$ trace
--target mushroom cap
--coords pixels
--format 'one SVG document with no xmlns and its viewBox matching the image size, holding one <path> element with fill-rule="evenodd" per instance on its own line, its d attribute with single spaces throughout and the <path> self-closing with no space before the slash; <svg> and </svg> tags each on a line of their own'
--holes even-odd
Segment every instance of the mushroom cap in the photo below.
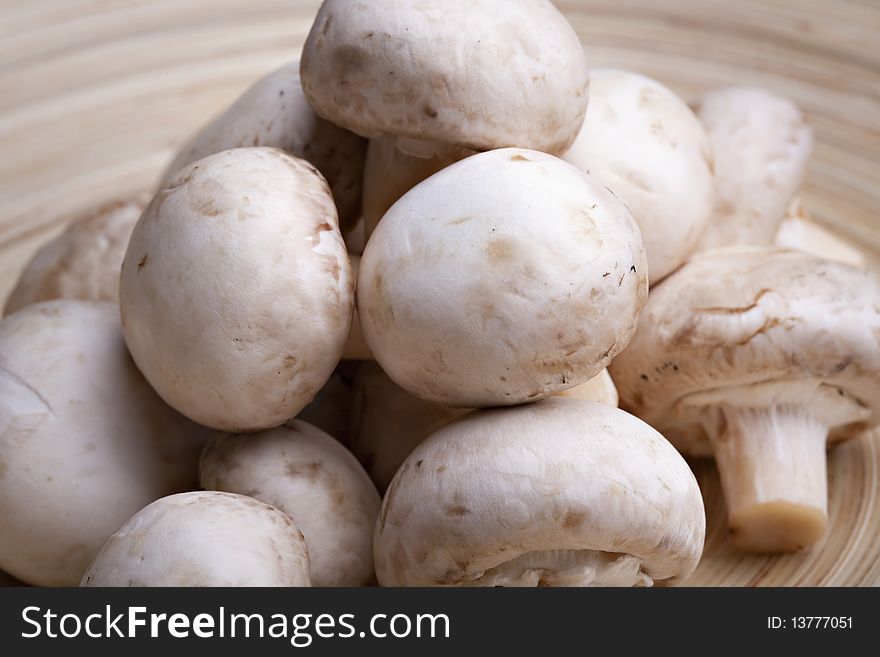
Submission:
<svg viewBox="0 0 880 657">
<path fill-rule="evenodd" d="M 182 169 L 169 185 L 158 192 L 135 229 L 123 264 L 120 295 L 125 340 L 140 370 L 166 402 L 195 421 L 225 431 L 251 431 L 278 426 L 297 414 L 326 382 L 340 358 L 350 328 L 354 283 L 329 188 L 313 165 L 272 148 L 247 148 L 221 152 Z"/>
<path fill-rule="evenodd" d="M 287 515 L 274 507 L 247 496 L 212 491 L 175 494 L 155 501 L 138 512 L 109 538 L 82 579 L 82 587 L 309 587 L 309 556 L 303 536 Z"/>
<path fill-rule="evenodd" d="M 848 264 L 855 267 L 864 268 L 869 267 L 868 254 L 844 237 L 816 222 L 811 218 L 800 198 L 796 197 L 790 204 L 785 217 L 778 229 L 773 241 L 774 246 L 783 248 L 801 250 L 816 256 Z"/>
<path fill-rule="evenodd" d="M 812 131 L 799 108 L 791 102 L 760 89 L 745 87 L 731 87 L 708 92 L 693 103 L 696 113 L 706 132 L 714 155 L 715 203 L 714 213 L 702 238 L 701 249 L 735 245 L 769 245 L 785 215 L 788 204 L 801 186 L 813 143 Z"/>
<path fill-rule="evenodd" d="M 393 382 L 375 362 L 361 363 L 355 377 L 350 440 L 352 451 L 364 466 L 381 493 L 386 490 L 396 471 L 414 449 L 431 434 L 464 414 L 467 410 L 453 408 L 425 401 L 413 396 Z"/>
<path fill-rule="evenodd" d="M 353 455 L 335 439 L 313 426 L 299 420 L 293 420 L 288 425 L 253 435 L 217 435 L 205 448 L 200 461 L 200 482 L 203 488 L 245 494 L 277 507 L 289 516 L 304 535 L 310 560 L 311 583 L 315 586 L 364 586 L 374 581 L 372 553 L 372 534 L 381 501 L 372 481 Z"/>
<path fill-rule="evenodd" d="M 324 0 L 304 47 L 301 65 L 303 89 L 317 114 L 354 132 L 370 138 L 392 136 L 454 144 L 478 150 L 516 146 L 558 154 L 564 152 L 573 141 L 582 122 L 587 103 L 588 77 L 582 46 L 571 26 L 549 0 L 472 0 L 353 2 L 346 0 Z"/>
<path fill-rule="evenodd" d="M 318 117 L 311 108 L 303 92 L 299 75 L 299 61 L 288 63 L 257 81 L 232 104 L 205 126 L 182 148 L 163 175 L 160 189 L 166 186 L 183 167 L 211 155 L 229 149 L 247 147 L 276 147 L 312 163 L 329 182 L 338 211 L 343 231 L 356 222 L 360 214 L 362 184 L 367 142 L 362 138 Z"/>
<path fill-rule="evenodd" d="M 23 270 L 5 305 L 4 315 L 8 315 L 30 304 L 61 298 L 117 303 L 119 294 L 119 273 L 130 235 L 146 204 L 138 199 L 110 203 L 72 222 L 62 233 L 42 247 Z"/>
<path fill-rule="evenodd" d="M 803 253 L 768 247 L 729 247 L 699 253 L 661 285 L 653 289 L 632 343 L 612 364 L 611 371 L 620 393 L 622 406 L 664 433 L 678 448 L 698 456 L 712 453 L 703 425 L 706 409 L 722 404 L 770 406 L 775 403 L 804 403 L 806 386 L 828 403 L 811 411 L 829 414 L 830 440 L 842 440 L 879 421 L 880 415 L 880 281 L 865 271 Z"/>
<path fill-rule="evenodd" d="M 538 399 L 585 382 L 600 372 L 629 342 L 647 295 L 646 261 L 639 230 L 625 206 L 587 175 L 551 155 L 517 149 L 502 149 L 472 156 L 439 172 L 410 191 L 389 210 L 370 239 L 361 261 L 358 283 L 358 303 L 361 328 L 376 360 L 397 384 L 424 400 L 460 407 L 510 405 Z"/>
<path fill-rule="evenodd" d="M 657 282 L 681 265 L 696 248 L 712 213 L 714 195 L 711 152 L 704 130 L 693 113 L 682 100 L 666 87 L 647 77 L 626 71 L 599 69 L 590 71 L 590 101 L 585 120 L 576 141 L 562 157 L 609 187 L 626 205 L 641 228 L 647 254 L 651 283 Z"/>
<path fill-rule="evenodd" d="M 32 305 L 0 321 L 0 567 L 31 584 L 75 586 L 103 543 L 131 515 L 156 498 L 196 485 L 198 453 L 210 434 L 163 404 L 133 364 L 124 346 L 117 305 L 70 300 L 58 300 Z"/>
<path fill-rule="evenodd" d="M 450 148 L 429 158 L 422 158 L 407 154 L 396 147 L 395 140 L 388 138 L 378 138 L 370 140 L 367 152 L 364 174 L 363 199 L 363 212 L 365 236 L 368 240 L 378 223 L 395 202 L 416 185 L 449 165 L 475 154 L 473 150 L 456 147 Z"/>
<path fill-rule="evenodd" d="M 617 409 L 589 401 L 556 397 L 534 404 L 508 409 L 492 409 L 468 414 L 432 435 L 407 458 L 387 491 L 374 535 L 374 556 L 379 584 L 421 586 L 495 582 L 492 575 L 511 562 L 522 563 L 527 554 L 552 552 L 562 566 L 588 551 L 604 553 L 609 565 L 634 558 L 638 574 L 654 580 L 687 577 L 695 568 L 701 555 L 705 532 L 703 501 L 696 480 L 684 460 L 662 436 L 645 423 Z M 549 564 L 531 582 L 552 582 L 556 574 Z M 528 582 L 528 573 L 513 573 Z"/>
</svg>

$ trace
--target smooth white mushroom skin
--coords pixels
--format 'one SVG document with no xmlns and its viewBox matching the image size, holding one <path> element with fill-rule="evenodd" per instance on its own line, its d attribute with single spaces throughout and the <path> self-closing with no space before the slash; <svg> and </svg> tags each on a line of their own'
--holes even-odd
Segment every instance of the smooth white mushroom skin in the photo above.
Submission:
<svg viewBox="0 0 880 657">
<path fill-rule="evenodd" d="M 121 332 L 118 306 L 73 300 L 57 300 L 29 306 L 0 321 L 0 567 L 21 580 L 40 586 L 75 586 L 103 543 L 127 518 L 158 497 L 196 486 L 198 453 L 211 433 L 172 410 L 155 394 L 128 356 Z"/>
<path fill-rule="evenodd" d="M 759 552 L 791 551 L 815 542 L 823 533 L 827 518 L 825 446 L 856 435 L 879 422 L 880 408 L 880 282 L 868 272 L 800 252 L 767 247 L 733 247 L 702 252 L 653 291 L 632 344 L 613 363 L 611 371 L 620 392 L 622 406 L 661 431 L 684 453 L 695 455 L 715 454 L 725 494 L 733 541 L 739 548 Z"/>
<path fill-rule="evenodd" d="M 361 261 L 358 283 L 358 307 L 362 332 L 376 360 L 397 384 L 426 401 L 465 408 L 516 404 L 536 400 L 586 382 L 600 372 L 628 343 L 647 295 L 646 261 L 639 230 L 625 206 L 587 175 L 551 155 L 518 149 L 502 149 L 469 157 L 439 172 L 410 191 L 391 208 L 372 235 Z"/>
<path fill-rule="evenodd" d="M 207 426 L 231 432 L 252 431 L 278 426 L 298 413 L 326 382 L 341 357 L 351 323 L 354 282 L 329 188 L 313 165 L 272 148 L 246 148 L 221 152 L 182 169 L 153 199 L 133 233 L 123 265 L 120 292 L 123 326 L 128 346 L 137 365 L 165 401 L 187 416 Z"/>
<path fill-rule="evenodd" d="M 342 358 L 349 360 L 373 360 L 372 354 L 363 334 L 360 323 L 356 304 L 352 316 L 350 332 L 343 351 Z M 353 281 L 357 282 L 360 263 L 360 257 L 355 255 L 350 256 Z"/>
<path fill-rule="evenodd" d="M 730 87 L 706 93 L 694 103 L 695 111 L 708 136 L 714 156 L 715 210 L 701 241 L 700 249 L 737 245 L 767 245 L 772 243 L 789 204 L 801 185 L 812 148 L 812 132 L 800 110 L 791 102 L 760 89 L 745 87 Z"/>
<path fill-rule="evenodd" d="M 345 232 L 356 223 L 360 215 L 361 194 L 367 142 L 362 138 L 318 117 L 311 108 L 303 92 L 299 75 L 299 61 L 288 63 L 257 81 L 232 104 L 197 133 L 180 151 L 163 175 L 160 188 L 166 187 L 182 168 L 196 161 L 228 149 L 247 147 L 275 147 L 312 163 L 328 181 L 338 210 L 341 228 Z"/>
<path fill-rule="evenodd" d="M 633 416 L 597 402 L 556 397 L 532 405 L 472 412 L 441 429 L 416 448 L 397 472 L 386 494 L 374 534 L 374 556 L 379 583 L 384 586 L 468 586 L 521 585 L 530 586 L 650 585 L 653 581 L 687 578 L 700 560 L 705 534 L 704 508 L 697 482 L 684 460 L 660 434 Z"/>
<path fill-rule="evenodd" d="M 394 203 L 416 185 L 449 165 L 476 153 L 471 149 L 452 147 L 441 154 L 428 158 L 419 158 L 402 152 L 391 138 L 370 139 L 364 172 L 363 201 L 364 233 L 368 240 L 381 219 Z"/>
<path fill-rule="evenodd" d="M 781 223 L 774 239 L 774 246 L 803 251 L 819 257 L 844 263 L 855 267 L 864 268 L 868 266 L 867 254 L 846 239 L 817 223 L 811 219 L 800 198 L 796 197 L 789 206 L 785 219 Z"/>
<path fill-rule="evenodd" d="M 682 100 L 659 82 L 632 72 L 608 69 L 595 69 L 590 72 L 590 100 L 585 120 L 576 141 L 562 158 L 589 174 L 613 191 L 630 210 L 643 235 L 651 283 L 659 281 L 683 263 L 696 249 L 711 216 L 714 197 L 711 150 L 705 132 L 694 114 Z"/>
<path fill-rule="evenodd" d="M 303 88 L 315 112 L 342 127 L 370 138 L 396 136 L 399 149 L 429 158 L 439 149 L 433 142 L 458 145 L 477 150 L 516 146 L 557 154 L 564 152 L 573 141 L 582 122 L 587 103 L 588 75 L 580 41 L 569 23 L 549 0 L 386 0 L 382 2 L 352 2 L 348 0 L 324 0 L 304 47 L 301 66 Z"/>
<path fill-rule="evenodd" d="M 9 315 L 25 306 L 44 301 L 64 298 L 100 302 L 118 302 L 119 272 L 131 233 L 146 203 L 138 199 L 110 203 L 72 222 L 65 231 L 42 247 L 25 267 L 5 304 L 4 315 Z"/>
<path fill-rule="evenodd" d="M 203 488 L 245 494 L 277 507 L 289 516 L 304 535 L 310 559 L 310 578 L 313 586 L 363 586 L 375 581 L 372 554 L 372 533 L 381 500 L 369 477 L 353 455 L 335 439 L 317 428 L 299 420 L 293 420 L 288 425 L 253 435 L 219 435 L 206 446 L 200 461 L 200 482 Z"/>
<path fill-rule="evenodd" d="M 209 491 L 177 494 L 157 500 L 137 513 L 109 538 L 82 579 L 82 587 L 309 587 L 309 556 L 303 536 L 288 516 L 276 508 L 250 497 L 222 492 Z"/>
</svg>

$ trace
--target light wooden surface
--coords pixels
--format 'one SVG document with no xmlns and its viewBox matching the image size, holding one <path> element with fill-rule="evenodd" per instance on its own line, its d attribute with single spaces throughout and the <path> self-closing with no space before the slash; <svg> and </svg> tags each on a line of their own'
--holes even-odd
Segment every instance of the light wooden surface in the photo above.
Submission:
<svg viewBox="0 0 880 657">
<path fill-rule="evenodd" d="M 297 56 L 319 2 L 307 0 L 0 0 L 0 299 L 4 298 L 30 254 L 72 217 L 107 200 L 149 190 L 177 144 L 260 75 Z M 813 217 L 880 253 L 880 4 L 875 0 L 667 0 L 560 0 L 556 4 L 569 16 L 581 36 L 591 65 L 633 69 L 661 80 L 687 98 L 710 87 L 752 83 L 789 96 L 806 111 L 818 140 L 804 196 Z M 831 528 L 826 540 L 806 552 L 783 557 L 752 557 L 736 553 L 727 541 L 717 473 L 709 462 L 693 464 L 706 498 L 710 529 L 704 561 L 690 583 L 700 585 L 880 585 L 880 446 L 876 438 L 864 438 L 833 451 L 829 458 Z"/>
</svg>

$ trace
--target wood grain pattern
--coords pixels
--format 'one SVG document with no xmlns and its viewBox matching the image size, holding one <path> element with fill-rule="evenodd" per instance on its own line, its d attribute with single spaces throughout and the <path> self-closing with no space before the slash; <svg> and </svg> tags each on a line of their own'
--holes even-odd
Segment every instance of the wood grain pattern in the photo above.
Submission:
<svg viewBox="0 0 880 657">
<path fill-rule="evenodd" d="M 178 144 L 258 77 L 286 60 L 296 58 L 318 4 L 317 0 L 0 0 L 0 299 L 5 298 L 21 267 L 38 247 L 76 215 L 103 202 L 149 189 Z M 754 83 L 790 97 L 804 109 L 816 131 L 817 144 L 803 197 L 814 217 L 875 252 L 880 252 L 880 49 L 880 5 L 870 0 L 668 0 L 560 0 L 556 4 L 567 14 L 581 36 L 591 65 L 633 69 L 661 80 L 687 98 L 714 86 Z M 710 530 L 704 561 L 690 583 L 700 585 L 880 585 L 880 446 L 876 437 L 866 437 L 835 450 L 829 457 L 831 529 L 825 541 L 806 552 L 783 557 L 753 557 L 736 553 L 726 539 L 722 499 L 714 466 L 703 461 L 693 464 L 706 496 Z"/>
</svg>

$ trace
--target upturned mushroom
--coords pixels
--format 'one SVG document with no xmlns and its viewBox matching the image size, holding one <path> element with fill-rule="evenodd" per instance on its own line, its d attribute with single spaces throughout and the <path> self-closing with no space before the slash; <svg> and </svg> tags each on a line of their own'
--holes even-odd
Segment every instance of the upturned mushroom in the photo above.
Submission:
<svg viewBox="0 0 880 657">
<path fill-rule="evenodd" d="M 364 466 L 380 492 L 384 493 L 396 471 L 413 450 L 432 433 L 465 414 L 469 410 L 452 408 L 417 399 L 395 384 L 376 363 L 362 363 L 358 370 L 354 382 L 354 396 L 351 414 L 350 447 Z M 617 406 L 616 389 L 607 371 L 607 369 L 586 383 L 556 394 Z"/>
<path fill-rule="evenodd" d="M 684 460 L 660 434 L 634 416 L 596 402 L 553 397 L 533 405 L 473 412 L 440 429 L 414 450 L 396 474 L 386 494 L 374 535 L 374 556 L 379 583 L 384 586 L 616 586 L 649 585 L 658 580 L 683 580 L 693 572 L 701 556 L 705 532 L 703 501 L 696 480 Z"/>
<path fill-rule="evenodd" d="M 659 82 L 638 74 L 620 70 L 599 69 L 590 71 L 590 100 L 586 116 L 577 139 L 562 158 L 589 174 L 613 191 L 630 210 L 643 235 L 651 283 L 657 282 L 681 265 L 696 248 L 711 216 L 714 199 L 711 150 L 704 131 L 694 114 L 681 99 Z"/>
<path fill-rule="evenodd" d="M 117 305 L 59 299 L 29 306 L 0 321 L 0 568 L 33 585 L 74 586 L 105 541 L 130 516 L 157 497 L 192 488 L 196 484 L 198 453 L 210 434 L 163 404 L 134 366 L 123 343 Z"/>
<path fill-rule="evenodd" d="M 134 231 L 123 263 L 120 296 L 124 335 L 136 364 L 164 400 L 182 413 L 205 425 L 225 431 L 252 431 L 278 426 L 301 411 L 326 381 L 341 357 L 351 324 L 354 283 L 331 194 L 324 179 L 311 164 L 272 148 L 248 148 L 224 151 L 185 167 L 154 197 Z"/>
<path fill-rule="evenodd" d="M 628 344 L 647 295 L 647 268 L 640 232 L 625 206 L 602 186 L 571 165 L 549 155 L 520 149 L 502 149 L 472 156 L 441 171 L 411 190 L 386 214 L 369 241 L 361 261 L 358 283 L 359 318 L 363 334 L 376 360 L 397 384 L 426 401 L 469 408 L 531 402 L 591 380 Z"/>
<path fill-rule="evenodd" d="M 714 156 L 715 202 L 714 214 L 702 238 L 700 249 L 737 245 L 767 245 L 772 243 L 788 205 L 800 187 L 812 148 L 812 132 L 800 110 L 790 101 L 760 89 L 745 87 L 730 87 L 706 93 L 694 103 L 695 111 L 708 136 Z"/>
<path fill-rule="evenodd" d="M 309 587 L 309 555 L 303 536 L 287 515 L 274 507 L 247 496 L 211 491 L 183 493 L 159 499 L 138 512 L 109 538 L 83 577 L 80 586 L 87 587 Z"/>
<path fill-rule="evenodd" d="M 813 255 L 851 265 L 860 268 L 866 268 L 868 264 L 867 254 L 843 237 L 817 223 L 810 216 L 800 197 L 796 197 L 789 206 L 784 219 L 780 225 L 773 242 L 775 246 L 804 251 Z"/>
<path fill-rule="evenodd" d="M 313 586 L 364 586 L 374 581 L 371 539 L 381 500 L 369 477 L 353 455 L 335 439 L 322 431 L 300 420 L 293 420 L 285 426 L 253 435 L 218 435 L 206 446 L 200 461 L 199 475 L 202 488 L 245 494 L 272 505 L 287 514 L 304 535 L 310 559 L 310 578 Z"/>
<path fill-rule="evenodd" d="M 549 0 L 389 0 L 379 3 L 324 0 L 304 47 L 301 64 L 302 87 L 317 115 L 368 138 L 391 137 L 399 149 L 419 157 L 431 157 L 453 145 L 479 150 L 516 146 L 557 154 L 564 152 L 575 138 L 587 107 L 588 75 L 582 47 L 571 25 Z"/>
<path fill-rule="evenodd" d="M 163 175 L 160 188 L 166 187 L 181 169 L 196 161 L 225 150 L 244 147 L 276 147 L 313 164 L 328 181 L 338 210 L 341 228 L 345 232 L 356 223 L 360 215 L 362 181 L 367 144 L 366 140 L 318 117 L 311 108 L 303 93 L 299 73 L 299 61 L 288 63 L 257 81 L 231 105 L 204 127 L 182 148 Z"/>
<path fill-rule="evenodd" d="M 725 496 L 733 543 L 746 550 L 762 552 L 790 551 L 812 544 L 823 535 L 827 521 L 826 445 L 838 444 L 880 421 L 880 282 L 870 273 L 800 252 L 764 247 L 733 247 L 702 252 L 652 292 L 632 344 L 614 362 L 611 370 L 620 392 L 622 405 L 662 432 L 683 452 L 693 455 L 714 454 Z"/>
<path fill-rule="evenodd" d="M 8 315 L 28 305 L 43 301 L 64 298 L 117 303 L 119 294 L 119 273 L 130 235 L 144 208 L 145 201 L 136 199 L 110 203 L 74 221 L 65 231 L 42 247 L 23 270 L 5 305 L 4 315 Z"/>
</svg>

